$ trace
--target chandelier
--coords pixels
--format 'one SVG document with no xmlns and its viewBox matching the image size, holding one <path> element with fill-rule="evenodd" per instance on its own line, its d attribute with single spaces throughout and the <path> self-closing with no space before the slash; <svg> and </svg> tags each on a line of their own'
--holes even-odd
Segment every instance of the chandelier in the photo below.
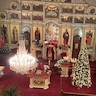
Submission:
<svg viewBox="0 0 96 96">
<path fill-rule="evenodd" d="M 37 61 L 36 58 L 32 56 L 32 55 L 28 53 L 25 47 L 25 41 L 23 40 L 19 40 L 19 47 L 16 54 L 12 57 L 9 59 L 9 63 L 10 67 L 11 70 L 17 73 L 23 74 L 27 74 L 27 72 L 31 70 L 35 70 L 38 64 L 37 65 Z"/>
</svg>

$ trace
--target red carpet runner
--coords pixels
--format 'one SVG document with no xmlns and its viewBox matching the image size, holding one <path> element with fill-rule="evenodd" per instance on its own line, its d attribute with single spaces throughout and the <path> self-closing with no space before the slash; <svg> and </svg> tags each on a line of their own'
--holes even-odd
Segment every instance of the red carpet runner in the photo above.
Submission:
<svg viewBox="0 0 96 96">
<path fill-rule="evenodd" d="M 64 92 L 71 93 L 79 93 L 86 94 L 90 94 L 90 96 L 96 95 L 96 73 L 92 74 L 92 87 L 90 88 L 86 88 L 86 87 L 79 89 L 76 87 L 72 86 L 71 81 L 71 77 L 66 78 L 62 78 L 61 80 L 60 75 L 56 74 L 58 73 L 53 70 L 51 78 L 51 81 L 50 88 L 46 90 L 43 89 L 29 88 L 29 78 L 26 76 L 21 75 L 17 74 L 16 74 L 13 72 L 8 69 L 10 68 L 5 68 L 5 74 L 4 76 L 0 78 L 0 87 L 2 90 L 9 87 L 15 85 L 13 86 L 17 86 L 18 91 L 19 89 L 20 95 L 21 96 L 60 96 L 60 92 L 62 88 Z"/>
</svg>

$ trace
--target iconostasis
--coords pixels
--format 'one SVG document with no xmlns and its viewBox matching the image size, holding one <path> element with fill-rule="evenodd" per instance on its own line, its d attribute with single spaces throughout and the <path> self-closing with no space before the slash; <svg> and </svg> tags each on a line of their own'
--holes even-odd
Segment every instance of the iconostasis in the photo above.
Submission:
<svg viewBox="0 0 96 96">
<path fill-rule="evenodd" d="M 61 27 L 57 24 L 53 22 L 46 23 L 45 26 L 41 23 L 34 23 L 34 25 L 28 24 L 26 23 L 22 25 L 22 29 L 21 31 L 21 27 L 20 23 L 15 22 L 11 22 L 9 25 L 4 22 L 3 22 L 1 23 L 0 24 L 0 28 L 1 32 L 0 34 L 4 36 L 5 42 L 8 43 L 14 44 L 18 43 L 18 41 L 20 37 L 20 32 L 23 33 L 26 43 L 25 44 L 26 48 L 36 56 L 36 50 L 39 49 L 41 50 L 44 57 L 47 58 L 47 47 L 49 46 L 46 46 L 45 41 L 49 42 L 51 41 L 55 41 L 57 42 L 57 46 L 56 48 L 55 46 L 53 47 L 54 55 L 54 59 L 56 59 L 59 54 L 59 50 L 62 50 L 58 48 L 57 48 L 58 46 L 63 45 L 62 52 L 65 51 L 66 51 L 67 55 L 71 55 L 72 57 L 77 58 L 80 50 L 82 46 L 86 44 L 89 49 L 93 50 L 93 46 L 95 38 L 94 39 L 95 31 L 94 27 L 87 26 L 85 27 L 77 26 L 71 27 L 73 26 L 64 25 L 66 26 L 62 25 Z M 39 45 L 41 44 L 43 48 L 38 47 L 37 45 Z M 91 56 L 92 55 L 92 51 L 90 51 Z M 34 42 L 37 40 L 39 42 Z M 38 34 L 36 33 L 39 33 L 39 36 Z M 52 43 L 54 42 L 50 42 Z M 36 35 L 37 34 L 37 37 Z M 71 53 L 68 53 L 69 52 Z"/>
<path fill-rule="evenodd" d="M 52 57 L 53 55 L 54 59 L 58 59 L 57 58 L 59 54 L 59 50 L 62 54 L 62 52 L 66 52 L 67 55 L 71 57 L 77 58 L 80 50 L 84 45 L 87 45 L 88 48 L 94 50 L 92 49 L 96 50 L 95 48 L 96 46 L 96 38 L 95 40 L 96 30 L 95 26 L 96 22 L 96 7 L 94 6 L 89 6 L 85 4 L 77 4 L 75 5 L 70 2 L 67 2 L 61 3 L 61 1 L 57 3 L 53 3 L 58 1 L 54 0 L 56 1 L 53 0 L 49 2 L 48 0 L 42 1 L 37 1 L 33 0 L 33 2 L 30 1 L 28 2 L 24 0 L 23 0 L 20 6 L 20 2 L 15 2 L 15 1 L 10 4 L 10 8 L 5 10 L 4 12 L 0 12 L 0 36 L 1 34 L 4 38 L 5 42 L 10 44 L 14 44 L 18 43 L 19 38 L 21 38 L 20 33 L 22 33 L 26 43 L 25 44 L 25 45 L 29 52 L 31 52 L 35 54 L 36 57 L 36 50 L 41 50 L 44 58 L 48 58 L 48 54 L 49 54 L 48 50 L 51 48 L 49 48 L 51 45 Z"/>
</svg>

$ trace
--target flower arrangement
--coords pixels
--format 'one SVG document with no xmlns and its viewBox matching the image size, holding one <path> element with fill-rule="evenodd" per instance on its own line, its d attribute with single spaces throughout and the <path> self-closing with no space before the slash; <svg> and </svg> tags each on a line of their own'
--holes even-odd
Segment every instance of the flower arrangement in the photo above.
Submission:
<svg viewBox="0 0 96 96">
<path fill-rule="evenodd" d="M 59 66 L 65 64 L 76 63 L 77 59 L 75 58 L 70 58 L 67 56 L 65 57 L 63 57 L 63 59 L 58 60 L 55 65 L 55 66 Z"/>
<path fill-rule="evenodd" d="M 67 56 L 62 58 L 66 61 L 69 61 L 70 58 Z"/>
<path fill-rule="evenodd" d="M 65 60 L 63 59 L 61 59 L 57 61 L 57 64 L 64 64 L 65 62 Z"/>
<path fill-rule="evenodd" d="M 68 61 L 63 60 L 65 59 L 61 59 L 57 61 L 55 65 L 55 66 L 59 67 L 59 66 L 64 64 Z"/>
</svg>

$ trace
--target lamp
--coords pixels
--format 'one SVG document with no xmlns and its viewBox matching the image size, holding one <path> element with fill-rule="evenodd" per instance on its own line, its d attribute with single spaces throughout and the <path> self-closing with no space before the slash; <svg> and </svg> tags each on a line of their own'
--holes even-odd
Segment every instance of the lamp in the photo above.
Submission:
<svg viewBox="0 0 96 96">
<path fill-rule="evenodd" d="M 36 58 L 32 56 L 32 55 L 28 53 L 25 47 L 25 45 L 24 34 L 20 33 L 19 44 L 19 46 L 17 52 L 14 56 L 9 59 L 9 63 L 10 67 L 11 70 L 16 72 L 17 73 L 23 74 L 27 74 L 28 71 L 36 69 L 37 65 L 38 65 L 37 62 Z M 22 6 L 20 10 L 21 10 L 21 30 L 22 28 Z M 18 0 L 21 2 L 19 2 L 21 6 L 22 4 L 22 0 Z"/>
<path fill-rule="evenodd" d="M 30 70 L 35 70 L 38 64 L 37 65 L 37 61 L 36 58 L 31 55 L 32 54 L 27 53 L 27 51 L 25 47 L 25 41 L 23 40 L 19 40 L 19 47 L 17 51 L 17 54 L 16 54 L 12 57 L 9 59 L 9 63 L 10 67 L 11 70 L 16 72 L 17 73 L 24 74 L 28 74 L 26 73 Z"/>
</svg>

